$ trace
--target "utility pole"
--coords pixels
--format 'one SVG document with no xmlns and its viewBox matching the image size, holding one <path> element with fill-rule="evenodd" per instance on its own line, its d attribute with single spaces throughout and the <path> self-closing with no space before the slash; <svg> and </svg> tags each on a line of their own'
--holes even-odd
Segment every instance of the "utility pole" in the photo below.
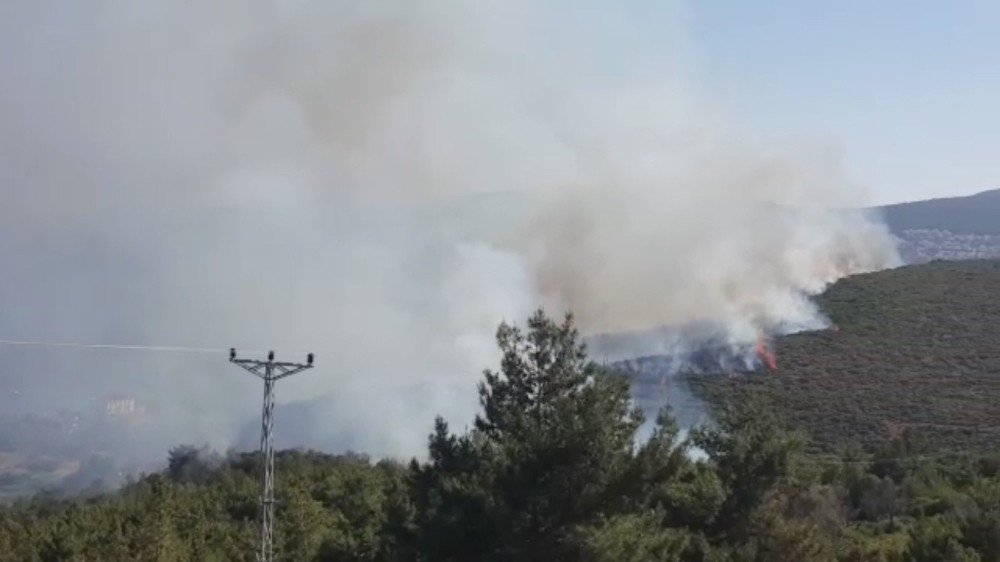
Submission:
<svg viewBox="0 0 1000 562">
<path fill-rule="evenodd" d="M 273 562 L 274 488 L 274 455 L 273 438 L 274 386 L 277 380 L 313 367 L 314 355 L 309 353 L 305 364 L 274 361 L 274 352 L 270 350 L 266 361 L 237 358 L 235 348 L 230 348 L 230 362 L 236 364 L 264 381 L 264 391 L 260 448 L 264 462 L 261 504 L 261 543 L 258 558 L 259 562 Z"/>
</svg>

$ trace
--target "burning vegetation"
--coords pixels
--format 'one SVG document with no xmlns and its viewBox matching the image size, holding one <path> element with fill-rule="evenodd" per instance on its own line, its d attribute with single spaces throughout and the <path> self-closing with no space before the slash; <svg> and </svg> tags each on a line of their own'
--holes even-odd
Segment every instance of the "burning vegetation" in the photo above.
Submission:
<svg viewBox="0 0 1000 562">
<path fill-rule="evenodd" d="M 777 359 L 774 353 L 763 336 L 762 334 L 758 339 L 755 348 L 755 353 L 760 365 L 766 368 L 768 371 L 773 372 L 777 370 Z"/>
<path fill-rule="evenodd" d="M 792 425 L 809 433 L 816 449 L 835 454 L 842 443 L 857 443 L 870 449 L 905 435 L 934 451 L 994 452 L 1000 430 L 1000 405 L 995 398 L 1000 376 L 1000 349 L 994 327 L 1000 323 L 1000 309 L 994 296 L 1000 291 L 1000 261 L 930 263 L 852 277 L 838 282 L 816 300 L 832 322 L 830 329 L 781 336 L 782 378 L 759 376 L 721 377 L 708 373 L 694 373 L 687 379 L 694 394 L 716 406 L 762 393 Z M 766 365 L 769 348 L 765 339 L 759 365 Z"/>
</svg>

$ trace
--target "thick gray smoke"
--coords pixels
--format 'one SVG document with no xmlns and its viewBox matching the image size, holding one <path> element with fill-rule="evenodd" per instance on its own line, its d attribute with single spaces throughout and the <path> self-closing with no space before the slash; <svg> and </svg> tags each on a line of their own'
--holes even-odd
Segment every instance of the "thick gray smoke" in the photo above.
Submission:
<svg viewBox="0 0 1000 562">
<path fill-rule="evenodd" d="M 816 325 L 823 322 L 804 296 L 841 276 L 894 264 L 896 251 L 880 223 L 846 209 L 864 204 L 862 190 L 845 179 L 836 154 L 820 149 L 775 146 L 751 140 L 690 79 L 682 6 L 619 5 L 611 11 L 535 2 L 459 3 L 424 2 L 84 3 L 16 0 L 0 6 L 0 116 L 6 131 L 0 141 L 0 221 L 0 338 L 277 349 L 281 357 L 315 350 L 319 367 L 279 384 L 279 416 L 279 446 L 353 447 L 377 454 L 419 454 L 435 413 L 457 422 L 471 420 L 479 372 L 497 360 L 491 336 L 500 320 L 521 320 L 535 306 L 575 311 L 585 330 L 594 333 L 693 322 L 717 322 L 735 342 L 755 338 L 758 332 Z M 179 442 L 252 442 L 260 386 L 219 357 L 125 354 L 4 348 L 4 408 L 12 412 L 85 408 L 110 391 L 137 397 L 148 405 L 151 451 Z"/>
</svg>

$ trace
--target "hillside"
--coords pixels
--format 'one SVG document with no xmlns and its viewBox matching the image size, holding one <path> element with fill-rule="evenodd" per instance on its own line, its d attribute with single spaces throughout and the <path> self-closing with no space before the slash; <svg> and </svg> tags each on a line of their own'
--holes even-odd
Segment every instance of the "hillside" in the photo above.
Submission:
<svg viewBox="0 0 1000 562">
<path fill-rule="evenodd" d="M 822 458 L 804 456 L 802 436 L 787 431 L 771 406 L 751 399 L 721 411 L 716 423 L 682 437 L 674 419 L 663 415 L 645 440 L 635 441 L 640 419 L 633 410 L 625 380 L 588 362 L 572 320 L 556 321 L 539 312 L 530 317 L 527 332 L 505 324 L 496 338 L 503 357 L 500 372 L 485 371 L 480 389 L 481 407 L 474 428 L 455 432 L 439 417 L 427 442 L 427 456 L 404 465 L 387 460 L 374 464 L 364 455 L 287 451 L 277 454 L 275 548 L 276 559 L 375 562 L 480 561 L 612 562 L 657 560 L 738 562 L 775 560 L 856 561 L 1000 560 L 1000 460 L 996 456 L 927 458 L 902 447 L 868 457 Z M 0 561 L 99 560 L 256 560 L 258 549 L 258 503 L 262 458 L 254 453 L 216 454 L 206 448 L 178 447 L 170 451 L 167 469 L 130 482 L 117 491 L 86 498 L 62 498 L 46 495 L 0 507 Z"/>
<path fill-rule="evenodd" d="M 900 241 L 900 252 L 906 263 L 919 263 L 936 259 L 995 259 L 1000 257 L 1000 190 L 991 190 L 969 196 L 936 199 L 888 205 L 879 209 L 891 231 Z"/>
<path fill-rule="evenodd" d="M 1000 189 L 981 192 L 970 196 L 942 198 L 888 205 L 881 208 L 885 220 L 892 231 L 897 232 L 914 229 L 937 229 L 963 233 L 1000 235 Z"/>
<path fill-rule="evenodd" d="M 835 324 L 836 329 L 786 336 L 775 343 L 779 366 L 775 374 L 756 373 L 743 376 L 702 375 L 689 377 L 696 394 L 717 405 L 723 400 L 759 390 L 794 426 L 809 433 L 817 450 L 831 452 L 849 440 L 870 448 L 904 433 L 916 443 L 923 442 L 929 450 L 997 450 L 1000 446 L 1000 311 L 1000 261 L 969 261 L 965 262 L 937 262 L 856 276 L 839 281 L 817 300 Z"/>
</svg>

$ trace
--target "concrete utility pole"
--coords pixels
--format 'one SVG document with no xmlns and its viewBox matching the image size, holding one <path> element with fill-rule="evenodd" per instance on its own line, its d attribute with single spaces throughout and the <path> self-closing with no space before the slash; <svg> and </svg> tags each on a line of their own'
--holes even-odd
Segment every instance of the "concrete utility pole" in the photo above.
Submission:
<svg viewBox="0 0 1000 562">
<path fill-rule="evenodd" d="M 313 367 L 314 355 L 309 352 L 306 364 L 274 361 L 274 351 L 269 351 L 267 361 L 237 358 L 235 348 L 230 348 L 230 362 L 238 365 L 258 377 L 264 380 L 264 392 L 260 447 L 264 462 L 263 485 L 261 500 L 261 544 L 258 558 L 259 562 L 273 562 L 274 484 L 274 455 L 273 438 L 274 384 L 278 380 Z"/>
</svg>

